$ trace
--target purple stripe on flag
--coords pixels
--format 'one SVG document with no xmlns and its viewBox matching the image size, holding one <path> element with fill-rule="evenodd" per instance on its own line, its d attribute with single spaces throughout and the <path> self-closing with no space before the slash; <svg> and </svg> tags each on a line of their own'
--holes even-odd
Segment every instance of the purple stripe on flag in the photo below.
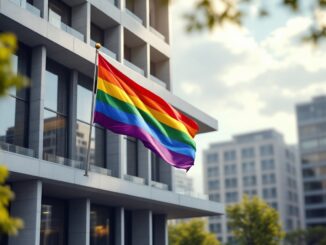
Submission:
<svg viewBox="0 0 326 245">
<path fill-rule="evenodd" d="M 188 156 L 171 151 L 161 145 L 159 141 L 154 138 L 144 130 L 136 126 L 125 124 L 110 118 L 101 113 L 96 111 L 95 114 L 94 121 L 104 127 L 116 133 L 121 134 L 127 135 L 139 139 L 143 142 L 145 146 L 153 151 L 168 163 L 175 167 L 187 170 L 194 165 L 194 159 Z"/>
</svg>

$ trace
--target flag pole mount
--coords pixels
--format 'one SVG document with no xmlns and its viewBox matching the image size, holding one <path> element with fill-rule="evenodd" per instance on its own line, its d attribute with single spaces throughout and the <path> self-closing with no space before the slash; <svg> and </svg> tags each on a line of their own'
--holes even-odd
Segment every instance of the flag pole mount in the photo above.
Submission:
<svg viewBox="0 0 326 245">
<path fill-rule="evenodd" d="M 96 80 L 98 65 L 98 52 L 102 45 L 100 43 L 96 43 L 95 46 L 96 50 L 95 59 L 94 73 L 93 80 L 92 101 L 91 110 L 90 129 L 89 132 L 88 145 L 86 158 L 85 167 L 85 171 L 84 176 L 88 177 L 88 174 L 90 166 L 90 156 L 91 140 L 92 130 L 94 118 L 94 104 L 95 98 L 97 91 Z"/>
</svg>

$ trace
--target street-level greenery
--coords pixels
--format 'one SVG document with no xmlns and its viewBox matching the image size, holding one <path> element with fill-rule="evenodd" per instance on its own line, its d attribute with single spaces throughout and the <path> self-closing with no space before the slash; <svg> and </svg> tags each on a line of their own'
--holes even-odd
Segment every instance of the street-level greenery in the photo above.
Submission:
<svg viewBox="0 0 326 245">
<path fill-rule="evenodd" d="M 205 222 L 201 219 L 192 219 L 192 220 L 174 225 L 169 225 L 168 231 L 169 237 L 169 245 L 220 245 L 219 241 L 216 238 L 215 234 L 210 233 L 205 230 Z"/>
<path fill-rule="evenodd" d="M 227 208 L 227 214 L 229 225 L 232 230 L 236 244 L 241 245 L 279 245 L 281 241 L 285 234 L 280 223 L 279 219 L 279 215 L 277 211 L 271 207 L 262 199 L 258 197 L 254 197 L 250 199 L 248 196 L 244 196 L 243 200 L 239 203 L 231 205 Z"/>
</svg>

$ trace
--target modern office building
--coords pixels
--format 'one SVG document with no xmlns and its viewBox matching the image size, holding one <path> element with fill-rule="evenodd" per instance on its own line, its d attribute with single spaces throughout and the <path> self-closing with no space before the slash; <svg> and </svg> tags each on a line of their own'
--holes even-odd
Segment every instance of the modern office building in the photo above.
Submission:
<svg viewBox="0 0 326 245">
<path fill-rule="evenodd" d="M 306 224 L 308 226 L 326 226 L 326 96 L 321 96 L 313 98 L 310 102 L 298 104 L 296 108 L 301 160 L 305 206 Z"/>
<path fill-rule="evenodd" d="M 298 160 L 297 151 L 294 147 L 288 146 L 284 143 L 283 136 L 274 130 L 265 130 L 256 132 L 243 134 L 235 136 L 232 141 L 211 144 L 209 148 L 204 153 L 204 172 L 205 188 L 210 200 L 224 203 L 227 205 L 239 202 L 245 193 L 250 197 L 257 195 L 261 197 L 279 212 L 282 225 L 286 231 L 290 231 L 299 228 L 303 227 L 303 205 L 300 172 L 300 165 Z M 209 217 L 209 227 L 210 231 L 216 233 L 219 239 L 224 242 L 232 242 L 232 238 L 231 231 L 227 224 L 227 216 Z"/>
<path fill-rule="evenodd" d="M 217 130 L 217 121 L 171 93 L 170 59 L 169 5 L 162 5 L 160 0 L 9 0 L 0 0 L 0 32 L 15 32 L 19 41 L 19 50 L 13 57 L 13 64 L 16 71 L 29 77 L 31 82 L 30 87 L 19 91 L 11 90 L 10 96 L 0 99 L 0 137 L 1 141 L 0 162 L 6 164 L 11 172 L 9 182 L 17 197 L 11 204 L 10 209 L 11 215 L 21 217 L 25 222 L 25 227 L 17 237 L 10 237 L 2 244 L 17 245 L 81 245 L 85 244 L 96 245 L 154 245 L 167 244 L 167 219 L 213 215 L 217 215 L 223 212 L 223 205 L 187 195 L 178 194 L 174 191 L 173 176 L 174 169 L 155 156 L 136 139 L 114 134 L 99 126 L 92 126 L 91 149 L 91 170 L 88 176 L 84 176 L 84 166 L 90 126 L 92 87 L 95 58 L 94 42 L 100 42 L 103 46 L 101 50 L 112 64 L 141 85 L 157 94 L 181 111 L 198 122 L 201 133 Z"/>
</svg>

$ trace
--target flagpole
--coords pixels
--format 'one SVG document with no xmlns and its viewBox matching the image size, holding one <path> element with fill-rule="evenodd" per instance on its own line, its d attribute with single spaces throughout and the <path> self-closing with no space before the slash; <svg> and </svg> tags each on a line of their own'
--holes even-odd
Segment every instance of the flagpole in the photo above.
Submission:
<svg viewBox="0 0 326 245">
<path fill-rule="evenodd" d="M 101 48 L 101 44 L 100 43 L 96 43 L 95 46 L 96 50 L 95 59 L 95 64 L 93 78 L 92 100 L 91 111 L 90 128 L 88 142 L 87 154 L 86 156 L 85 171 L 84 176 L 88 176 L 88 172 L 90 167 L 90 153 L 91 141 L 92 129 L 94 118 L 94 106 L 95 98 L 97 91 L 96 80 L 98 65 L 98 57 L 99 49 Z"/>
</svg>

